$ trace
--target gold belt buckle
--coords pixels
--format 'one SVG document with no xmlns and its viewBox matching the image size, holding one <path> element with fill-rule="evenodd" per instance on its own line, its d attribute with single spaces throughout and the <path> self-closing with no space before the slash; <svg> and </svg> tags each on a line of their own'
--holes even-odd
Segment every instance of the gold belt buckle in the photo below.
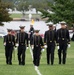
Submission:
<svg viewBox="0 0 74 75">
<path fill-rule="evenodd" d="M 10 40 L 9 43 L 11 43 Z"/>
<path fill-rule="evenodd" d="M 38 47 L 38 45 L 35 46 Z"/>
<path fill-rule="evenodd" d="M 61 39 L 64 40 L 64 38 Z"/>
<path fill-rule="evenodd" d="M 50 42 L 52 42 L 51 40 Z"/>
</svg>

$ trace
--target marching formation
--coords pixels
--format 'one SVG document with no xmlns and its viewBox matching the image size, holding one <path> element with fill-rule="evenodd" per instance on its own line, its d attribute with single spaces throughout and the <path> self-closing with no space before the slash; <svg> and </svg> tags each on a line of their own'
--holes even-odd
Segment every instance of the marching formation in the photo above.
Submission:
<svg viewBox="0 0 74 75">
<path fill-rule="evenodd" d="M 54 25 L 52 22 L 50 22 L 47 24 L 48 28 L 48 29 L 49 30 L 45 31 L 44 36 L 44 38 L 41 37 L 39 33 L 40 30 L 36 29 L 34 29 L 33 25 L 30 25 L 30 27 L 29 34 L 24 31 L 25 30 L 25 26 L 20 26 L 20 31 L 15 35 L 17 36 L 12 35 L 11 32 L 13 30 L 9 29 L 8 30 L 8 34 L 5 36 L 4 37 L 5 55 L 6 59 L 6 64 L 12 65 L 12 54 L 15 46 L 16 47 L 17 47 L 18 52 L 17 56 L 18 54 L 18 64 L 21 65 L 25 65 L 25 59 L 26 49 L 30 48 L 29 47 L 29 43 L 30 44 L 33 54 L 33 63 L 35 66 L 39 66 L 40 64 L 40 59 L 42 51 L 46 50 L 47 65 L 51 64 L 52 66 L 54 63 L 54 56 L 55 48 L 57 45 L 58 53 L 58 57 L 59 61 L 58 64 L 66 64 L 67 48 L 70 47 L 70 39 L 69 32 L 65 25 L 67 24 L 63 21 L 61 23 L 60 21 L 61 27 L 61 28 L 57 30 L 53 28 L 53 24 Z"/>
</svg>

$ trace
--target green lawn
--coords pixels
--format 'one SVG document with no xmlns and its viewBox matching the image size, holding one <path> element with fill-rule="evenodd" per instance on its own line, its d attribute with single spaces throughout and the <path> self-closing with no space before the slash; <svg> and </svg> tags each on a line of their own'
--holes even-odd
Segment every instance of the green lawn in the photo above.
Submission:
<svg viewBox="0 0 74 75">
<path fill-rule="evenodd" d="M 22 16 L 22 14 L 17 14 L 13 13 L 15 14 L 10 14 L 10 17 L 15 18 L 21 18 Z"/>
<path fill-rule="evenodd" d="M 13 55 L 13 65 L 6 65 L 5 60 L 4 50 L 3 43 L 3 39 L 0 39 L 0 74 L 3 75 L 37 75 L 36 71 L 34 69 L 34 65 L 33 67 L 31 55 L 29 50 L 26 51 L 26 65 L 24 66 L 19 66 L 18 64 L 17 55 L 17 51 L 15 51 L 15 61 L 14 58 L 14 52 Z M 66 65 L 59 65 L 58 62 L 57 49 L 55 51 L 55 58 L 54 65 L 53 66 L 49 65 L 46 64 L 46 52 L 43 52 L 42 55 L 40 64 L 39 69 L 42 75 L 74 75 L 74 52 L 73 47 L 74 49 L 73 44 L 74 42 L 71 42 L 71 48 L 68 49 L 67 56 L 67 61 Z"/>
<path fill-rule="evenodd" d="M 18 14 L 14 13 L 15 14 L 10 14 L 10 17 L 15 18 L 22 18 L 22 14 Z M 36 19 L 37 18 L 41 19 L 41 16 L 38 14 L 32 14 L 32 18 Z M 25 14 L 25 18 L 29 19 L 27 18 L 29 18 L 28 14 Z"/>
</svg>

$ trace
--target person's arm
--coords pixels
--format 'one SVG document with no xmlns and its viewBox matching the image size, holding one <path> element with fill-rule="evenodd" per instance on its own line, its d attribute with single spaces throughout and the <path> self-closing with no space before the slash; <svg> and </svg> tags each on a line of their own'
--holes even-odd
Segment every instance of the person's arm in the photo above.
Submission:
<svg viewBox="0 0 74 75">
<path fill-rule="evenodd" d="M 59 44 L 59 30 L 57 30 L 56 33 L 56 42 L 58 46 Z"/>
<path fill-rule="evenodd" d="M 17 33 L 15 41 L 15 46 L 18 47 L 19 45 L 19 33 Z"/>
<path fill-rule="evenodd" d="M 34 34 L 31 38 L 30 43 L 32 45 L 34 45 Z"/>
<path fill-rule="evenodd" d="M 29 42 L 28 44 L 29 39 L 28 38 L 28 34 L 26 32 L 26 40 L 27 44 L 26 42 L 27 46 L 28 47 Z"/>
<path fill-rule="evenodd" d="M 16 43 L 18 43 L 18 42 L 19 38 L 18 40 L 19 34 L 17 32 L 16 39 Z"/>
<path fill-rule="evenodd" d="M 40 37 L 40 42 L 43 49 L 44 45 L 41 35 Z"/>
<path fill-rule="evenodd" d="M 33 34 L 34 32 L 34 27 L 33 29 Z"/>
<path fill-rule="evenodd" d="M 68 29 L 67 31 L 67 39 L 69 45 L 70 43 L 70 37 Z"/>
<path fill-rule="evenodd" d="M 3 43 L 5 47 L 6 45 L 6 36 L 4 36 L 4 38 Z"/>
<path fill-rule="evenodd" d="M 67 38 L 68 48 L 70 48 L 70 37 L 68 29 L 67 31 L 67 36 L 66 34 Z"/>
<path fill-rule="evenodd" d="M 44 38 L 44 44 L 46 44 L 47 40 L 47 36 L 45 31 Z"/>
<path fill-rule="evenodd" d="M 13 41 L 15 47 L 15 36 L 13 36 Z"/>
<path fill-rule="evenodd" d="M 57 37 L 55 29 L 54 31 L 54 37 L 55 43 L 57 41 Z"/>
</svg>

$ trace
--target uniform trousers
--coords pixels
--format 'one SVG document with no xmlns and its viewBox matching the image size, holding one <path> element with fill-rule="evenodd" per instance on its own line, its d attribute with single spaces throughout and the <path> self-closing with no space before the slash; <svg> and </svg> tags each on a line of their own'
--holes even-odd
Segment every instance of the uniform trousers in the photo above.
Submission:
<svg viewBox="0 0 74 75">
<path fill-rule="evenodd" d="M 47 52 L 46 50 L 47 56 L 47 64 L 50 64 L 50 61 L 52 66 L 54 62 L 54 54 L 55 48 L 55 44 L 56 43 L 52 42 L 48 44 L 47 47 Z"/>
<path fill-rule="evenodd" d="M 5 50 L 6 62 L 8 64 L 12 64 L 12 58 L 13 46 L 5 46 Z"/>
<path fill-rule="evenodd" d="M 40 62 L 41 49 L 40 47 L 34 47 L 33 52 L 33 62 L 35 66 L 39 66 Z"/>
<path fill-rule="evenodd" d="M 25 65 L 25 58 L 26 46 L 24 45 L 20 45 L 18 48 L 18 57 L 19 65 Z"/>
<path fill-rule="evenodd" d="M 66 63 L 66 59 L 67 49 L 67 43 L 63 42 L 62 42 L 60 43 L 59 44 L 58 54 L 59 60 L 59 64 L 61 64 L 61 60 L 64 65 Z"/>
</svg>

